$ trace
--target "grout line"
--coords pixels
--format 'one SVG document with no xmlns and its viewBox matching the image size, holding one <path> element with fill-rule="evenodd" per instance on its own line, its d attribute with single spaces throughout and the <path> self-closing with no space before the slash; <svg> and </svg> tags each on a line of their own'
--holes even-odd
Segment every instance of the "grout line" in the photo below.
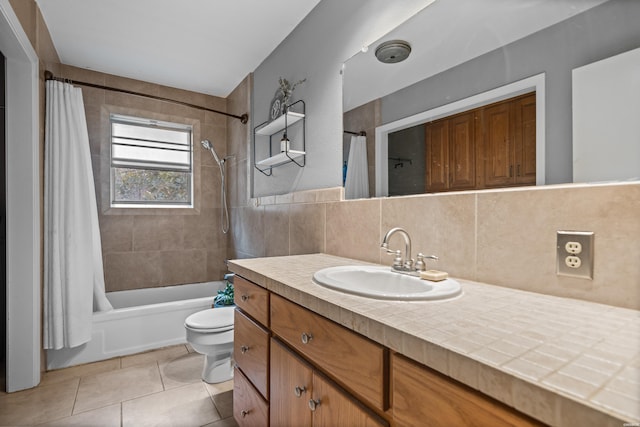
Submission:
<svg viewBox="0 0 640 427">
<path fill-rule="evenodd" d="M 478 195 L 477 192 L 474 196 L 474 256 L 473 263 L 474 261 L 473 272 L 473 280 L 477 281 L 478 277 L 478 270 L 477 272 L 478 266 Z"/>
<path fill-rule="evenodd" d="M 163 390 L 163 391 L 167 391 L 167 389 L 165 385 L 161 369 L 160 370 L 159 362 L 160 361 L 156 360 L 156 366 L 158 370 L 159 375 Z"/>
<path fill-rule="evenodd" d="M 79 376 L 78 379 L 78 383 L 76 388 L 76 392 L 74 397 L 74 401 L 72 407 L 71 413 L 70 416 L 72 416 L 74 415 L 75 407 L 76 406 L 79 392 L 80 385 L 82 381 L 82 376 Z"/>
</svg>

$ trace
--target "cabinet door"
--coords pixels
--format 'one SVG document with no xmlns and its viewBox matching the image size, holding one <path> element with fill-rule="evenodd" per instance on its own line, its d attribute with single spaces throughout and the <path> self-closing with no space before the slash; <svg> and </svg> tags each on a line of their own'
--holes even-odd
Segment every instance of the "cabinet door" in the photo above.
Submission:
<svg viewBox="0 0 640 427">
<path fill-rule="evenodd" d="M 539 426 L 544 425 L 492 399 L 437 373 L 402 356 L 394 354 L 392 358 L 393 370 L 393 386 L 394 422 L 397 427 L 414 426 L 444 427 L 457 426 L 497 427 L 512 427 Z"/>
<path fill-rule="evenodd" d="M 476 186 L 476 168 L 475 113 L 472 112 L 458 115 L 449 119 L 449 190 L 457 190 L 474 189 Z"/>
<path fill-rule="evenodd" d="M 274 294 L 271 299 L 271 318 L 273 334 L 279 337 L 316 366 L 328 374 L 344 387 L 373 407 L 383 411 L 388 408 L 388 390 L 386 386 L 388 353 L 384 347 L 325 318 Z"/>
<path fill-rule="evenodd" d="M 425 130 L 426 156 L 426 191 L 433 192 L 446 191 L 449 186 L 449 175 L 448 171 L 449 157 L 449 132 L 448 119 L 428 123 Z"/>
<path fill-rule="evenodd" d="M 513 167 L 512 163 L 513 153 L 513 142 L 511 138 L 510 130 L 509 107 L 508 103 L 501 103 L 485 108 L 483 112 L 484 120 L 484 156 L 485 160 L 484 169 L 484 181 L 486 187 L 496 187 L 508 185 L 513 182 Z"/>
<path fill-rule="evenodd" d="M 536 184 L 536 99 L 535 94 L 523 98 L 513 101 L 512 106 L 514 121 L 513 119 L 514 127 L 513 133 L 515 142 L 515 180 L 517 184 Z"/>
<path fill-rule="evenodd" d="M 235 367 L 234 379 L 233 402 L 233 410 L 234 418 L 240 427 L 264 427 L 268 425 L 268 415 L 269 409 L 267 404 L 253 387 L 248 379 Z"/>
<path fill-rule="evenodd" d="M 312 394 L 312 386 L 313 372 L 311 367 L 296 356 L 276 340 L 272 338 L 271 342 L 270 379 L 270 427 L 300 427 L 311 426 L 311 413 L 308 402 Z"/>
<path fill-rule="evenodd" d="M 237 365 L 251 381 L 260 392 L 265 399 L 269 399 L 268 392 L 268 365 L 269 343 L 269 332 L 243 314 L 243 313 L 236 309 L 234 320 L 234 358 Z"/>
<path fill-rule="evenodd" d="M 315 371 L 313 381 L 313 389 L 310 407 L 312 410 L 313 427 L 333 427 L 337 426 L 364 427 L 375 427 L 388 426 L 387 422 L 376 415 L 349 396 L 328 380 Z"/>
</svg>

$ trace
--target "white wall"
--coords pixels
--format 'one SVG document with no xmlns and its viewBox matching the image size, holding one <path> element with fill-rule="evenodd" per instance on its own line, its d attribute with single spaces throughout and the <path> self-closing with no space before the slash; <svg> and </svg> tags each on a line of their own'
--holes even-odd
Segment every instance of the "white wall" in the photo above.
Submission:
<svg viewBox="0 0 640 427">
<path fill-rule="evenodd" d="M 40 353 L 41 349 L 40 316 L 40 222 L 38 137 L 39 133 L 38 86 L 38 58 L 20 24 L 8 0 L 0 0 L 0 49 L 6 57 L 6 69 L 7 89 L 6 93 L 7 117 L 6 159 L 7 189 L 7 364 L 6 386 L 8 392 L 36 386 L 40 380 Z"/>
<path fill-rule="evenodd" d="M 573 70 L 572 78 L 573 84 L 573 182 L 592 182 L 627 179 L 640 177 L 640 48 Z M 602 164 L 615 167 L 602 168 Z"/>
</svg>

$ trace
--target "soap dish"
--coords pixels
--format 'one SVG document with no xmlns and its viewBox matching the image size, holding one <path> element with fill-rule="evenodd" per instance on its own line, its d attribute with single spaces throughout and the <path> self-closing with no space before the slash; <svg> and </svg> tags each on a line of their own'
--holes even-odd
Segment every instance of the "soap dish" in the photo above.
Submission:
<svg viewBox="0 0 640 427">
<path fill-rule="evenodd" d="M 436 270 L 427 270 L 425 271 L 421 271 L 420 274 L 420 278 L 424 280 L 435 281 L 442 281 L 448 278 L 448 273 L 442 271 Z"/>
</svg>

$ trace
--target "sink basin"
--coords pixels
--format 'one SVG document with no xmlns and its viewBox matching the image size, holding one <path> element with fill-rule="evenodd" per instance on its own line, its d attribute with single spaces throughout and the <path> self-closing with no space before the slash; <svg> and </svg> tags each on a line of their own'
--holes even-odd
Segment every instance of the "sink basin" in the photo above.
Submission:
<svg viewBox="0 0 640 427">
<path fill-rule="evenodd" d="M 455 297 L 461 293 L 461 286 L 456 280 L 448 279 L 437 282 L 426 281 L 416 277 L 393 272 L 390 267 L 378 266 L 357 266 L 353 265 L 325 268 L 314 273 L 313 280 L 316 284 L 335 290 L 376 299 L 409 301 L 414 300 L 435 300 Z"/>
</svg>

